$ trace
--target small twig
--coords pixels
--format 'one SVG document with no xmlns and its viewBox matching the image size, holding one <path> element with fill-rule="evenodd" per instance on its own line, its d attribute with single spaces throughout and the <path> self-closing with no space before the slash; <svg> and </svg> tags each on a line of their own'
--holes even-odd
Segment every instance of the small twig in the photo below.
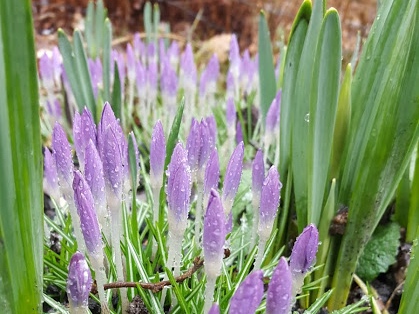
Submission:
<svg viewBox="0 0 419 314">
<path fill-rule="evenodd" d="M 122 288 L 125 287 L 130 288 L 134 288 L 138 286 L 138 285 L 145 289 L 151 290 L 154 294 L 160 291 L 166 286 L 172 285 L 169 280 L 164 280 L 166 281 L 162 281 L 155 283 L 131 282 L 117 282 L 106 284 L 104 285 L 104 289 Z M 179 276 L 175 278 L 176 282 L 180 283 L 189 278 L 197 271 L 202 267 L 204 263 L 204 259 L 200 258 L 201 257 L 196 257 L 193 262 L 193 266 L 186 271 L 186 272 Z"/>
</svg>

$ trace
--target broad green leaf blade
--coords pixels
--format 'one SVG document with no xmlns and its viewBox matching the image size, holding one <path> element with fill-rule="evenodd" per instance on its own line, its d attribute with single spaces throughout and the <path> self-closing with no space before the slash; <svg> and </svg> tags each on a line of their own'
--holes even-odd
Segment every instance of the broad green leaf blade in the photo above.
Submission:
<svg viewBox="0 0 419 314">
<path fill-rule="evenodd" d="M 269 29 L 265 16 L 264 12 L 261 12 L 259 18 L 258 45 L 258 53 L 259 70 L 260 92 L 260 103 L 262 116 L 263 126 L 265 122 L 266 115 L 272 102 L 275 97 L 276 91 L 276 84 L 273 61 L 272 48 Z"/>
<path fill-rule="evenodd" d="M 399 310 L 398 314 L 406 314 L 415 313 L 419 307 L 419 261 L 418 254 L 419 228 L 417 228 L 416 233 L 416 238 L 413 243 L 413 246 L 411 250 L 411 255 L 410 264 L 407 271 L 406 280 L 404 286 L 404 290 L 401 301 Z"/>
<path fill-rule="evenodd" d="M 315 1 L 300 60 L 291 105 L 292 109 L 290 118 L 292 126 L 291 131 L 291 141 L 292 153 L 291 153 L 294 184 L 294 189 L 297 215 L 298 231 L 301 232 L 308 223 L 308 212 L 307 208 L 308 194 L 308 174 L 310 170 L 308 166 L 309 132 L 311 89 L 314 80 L 317 80 L 317 76 L 313 72 L 315 61 L 313 57 L 313 52 L 317 50 L 317 44 L 323 18 L 323 1 Z"/>
<path fill-rule="evenodd" d="M 42 162 L 37 75 L 30 1 L 3 1 L 0 11 L 0 151 L 0 284 L 1 313 L 41 313 L 42 283 L 42 250 L 43 226 L 42 222 L 43 204 L 42 177 Z"/>
<path fill-rule="evenodd" d="M 103 79 L 104 101 L 111 102 L 111 81 L 110 77 L 111 73 L 111 55 L 112 29 L 112 25 L 109 19 L 106 19 L 103 26 L 104 28 L 103 50 L 102 54 L 103 74 Z"/>
<path fill-rule="evenodd" d="M 283 66 L 284 70 L 284 76 L 281 99 L 280 124 L 280 170 L 281 178 L 285 178 L 285 177 L 290 166 L 291 146 L 291 130 L 292 126 L 291 121 L 292 108 L 294 97 L 294 89 L 299 66 L 300 59 L 307 31 L 311 10 L 311 2 L 305 1 L 299 11 L 295 20 L 289 41 L 285 62 Z"/>
<path fill-rule="evenodd" d="M 308 186 L 308 222 L 319 225 L 328 178 L 336 114 L 338 100 L 339 86 L 341 71 L 341 32 L 339 16 L 335 9 L 329 9 L 325 15 L 319 37 L 313 75 L 313 82 L 310 103 L 309 140 L 309 150 L 308 155 L 309 159 Z"/>
<path fill-rule="evenodd" d="M 419 138 L 419 87 L 417 83 L 419 79 L 419 39 L 416 35 L 419 31 L 419 5 L 417 0 L 409 1 L 389 1 L 383 4 L 365 46 L 353 81 L 352 98 L 353 116 L 349 144 L 346 150 L 346 159 L 343 169 L 343 176 L 338 198 L 340 203 L 349 205 L 348 223 L 342 242 L 332 286 L 336 292 L 329 301 L 329 308 L 334 309 L 342 307 L 345 303 L 358 258 L 390 201 L 401 177 L 407 166 L 412 152 Z"/>
</svg>

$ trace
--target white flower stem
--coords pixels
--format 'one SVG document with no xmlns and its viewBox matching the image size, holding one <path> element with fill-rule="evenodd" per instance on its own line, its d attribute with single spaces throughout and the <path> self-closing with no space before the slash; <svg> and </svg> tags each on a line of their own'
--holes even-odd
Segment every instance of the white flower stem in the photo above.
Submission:
<svg viewBox="0 0 419 314">
<path fill-rule="evenodd" d="M 87 306 L 85 306 L 75 307 L 71 305 L 71 301 L 70 303 L 69 313 L 72 314 L 86 314 L 91 312 L 89 311 L 88 310 Z"/>
<path fill-rule="evenodd" d="M 256 270 L 260 269 L 263 259 L 265 246 L 267 241 L 263 237 L 259 237 L 258 251 L 254 265 L 254 270 Z"/>
<path fill-rule="evenodd" d="M 198 193 L 196 206 L 195 213 L 195 241 L 197 249 L 200 246 L 201 242 L 200 238 L 201 234 L 202 225 L 203 207 L 203 183 L 202 181 L 198 179 L 197 186 L 197 191 Z"/>
<path fill-rule="evenodd" d="M 253 222 L 251 238 L 250 249 L 251 251 L 256 243 L 256 239 L 258 238 L 258 232 L 257 234 L 259 222 L 259 212 L 260 198 L 257 196 L 253 195 L 252 201 L 253 213 Z"/>
<path fill-rule="evenodd" d="M 157 188 L 156 187 L 152 187 L 153 203 L 153 222 L 155 225 L 159 218 L 159 205 L 160 191 L 161 187 Z M 152 241 L 152 258 L 153 256 L 153 259 L 156 254 L 158 247 L 157 245 L 157 241 L 155 241 L 151 238 L 150 237 L 149 241 Z"/>
<path fill-rule="evenodd" d="M 74 231 L 74 234 L 77 242 L 78 248 L 79 251 L 85 254 L 87 253 L 87 250 L 85 245 L 84 238 L 82 234 L 80 222 L 80 218 L 77 212 L 77 210 L 75 206 L 73 197 L 65 196 L 65 200 L 67 201 L 70 214 L 72 219 L 72 223 Z"/>
<path fill-rule="evenodd" d="M 209 312 L 210 309 L 213 302 L 213 297 L 215 289 L 216 277 L 207 277 L 206 288 L 205 286 L 204 308 L 203 312 L 204 314 Z"/>
<path fill-rule="evenodd" d="M 99 297 L 99 299 L 101 303 L 101 312 L 102 314 L 106 314 L 110 313 L 107 303 L 105 293 L 104 286 L 107 282 L 107 278 L 106 276 L 103 258 L 104 258 L 103 253 L 103 251 L 99 253 L 93 253 L 89 255 L 90 257 L 90 261 L 93 269 L 94 269 L 96 276 L 97 289 Z"/>
</svg>

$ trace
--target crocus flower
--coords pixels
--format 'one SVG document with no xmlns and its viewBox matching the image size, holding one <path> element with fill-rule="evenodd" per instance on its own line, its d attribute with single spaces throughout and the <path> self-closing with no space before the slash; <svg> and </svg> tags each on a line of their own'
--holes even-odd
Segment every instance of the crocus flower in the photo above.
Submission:
<svg viewBox="0 0 419 314">
<path fill-rule="evenodd" d="M 261 150 L 258 150 L 253 161 L 252 166 L 252 206 L 254 211 L 253 220 L 253 227 L 251 247 L 253 247 L 256 241 L 257 233 L 259 222 L 259 210 L 261 194 L 263 184 L 265 177 L 264 165 L 263 154 Z"/>
<path fill-rule="evenodd" d="M 161 122 L 159 119 L 153 128 L 150 147 L 150 182 L 153 189 L 161 189 L 163 182 L 163 178 L 164 164 L 166 156 L 166 145 L 163 127 Z"/>
<path fill-rule="evenodd" d="M 281 96 L 281 90 L 279 90 L 276 96 L 272 102 L 270 107 L 267 113 L 266 119 L 265 130 L 265 137 L 268 136 L 272 137 L 279 129 L 280 110 Z"/>
<path fill-rule="evenodd" d="M 268 286 L 266 302 L 266 314 L 286 314 L 290 313 L 292 305 L 293 300 L 292 291 L 292 279 L 291 272 L 288 266 L 288 264 L 285 258 L 281 257 L 278 264 L 273 273 L 270 282 Z"/>
<path fill-rule="evenodd" d="M 103 148 L 105 140 L 105 134 L 107 130 L 108 127 L 113 124 L 116 123 L 117 120 L 113 111 L 110 104 L 107 102 L 105 102 L 102 112 L 101 118 L 98 124 L 97 129 L 97 145 L 99 153 L 102 159 L 103 157 Z"/>
<path fill-rule="evenodd" d="M 223 188 L 222 199 L 225 215 L 227 216 L 230 214 L 235 197 L 240 183 L 242 171 L 243 164 L 244 150 L 244 145 L 241 141 L 237 146 L 233 152 L 228 164 L 225 175 Z"/>
<path fill-rule="evenodd" d="M 236 122 L 236 110 L 233 98 L 228 98 L 226 105 L 226 119 L 227 123 L 228 131 L 233 130 L 233 134 L 234 133 Z"/>
<path fill-rule="evenodd" d="M 168 178 L 167 189 L 167 199 L 169 207 L 168 216 L 169 227 L 172 232 L 179 236 L 183 236 L 184 230 L 186 229 L 187 217 L 189 211 L 189 207 L 191 191 L 191 173 L 187 158 L 187 152 L 179 142 L 175 147 L 171 159 L 171 161 L 168 166 L 167 174 Z"/>
<path fill-rule="evenodd" d="M 214 303 L 208 312 L 208 314 L 220 314 L 220 312 L 219 305 L 216 303 Z"/>
<path fill-rule="evenodd" d="M 82 253 L 76 252 L 71 258 L 69 268 L 67 283 L 67 289 L 68 299 L 70 304 L 70 308 L 75 310 L 75 312 L 78 307 L 82 310 L 87 310 L 88 303 L 88 299 L 90 292 L 92 284 L 92 279 L 90 270 L 88 265 Z"/>
<path fill-rule="evenodd" d="M 238 143 L 243 142 L 243 133 L 242 126 L 240 122 L 241 121 L 237 121 L 236 126 L 236 134 L 235 139 L 237 144 Z"/>
<path fill-rule="evenodd" d="M 80 171 L 76 170 L 74 173 L 74 178 L 73 187 L 76 207 L 80 218 L 80 225 L 84 238 L 87 249 L 90 254 L 99 254 L 102 249 L 102 239 L 98 221 L 96 212 L 94 208 L 94 200 L 89 186 Z"/>
<path fill-rule="evenodd" d="M 209 198 L 211 189 L 213 189 L 217 190 L 219 179 L 220 173 L 220 169 L 218 153 L 216 148 L 214 148 L 212 153 L 211 154 L 205 169 L 204 184 L 204 192 L 203 201 L 204 207 L 206 207 L 208 203 Z"/>
<path fill-rule="evenodd" d="M 133 48 L 128 42 L 126 49 L 127 63 L 126 61 L 127 67 L 127 76 L 129 81 L 134 82 L 136 73 L 135 72 L 135 66 L 136 60 Z"/>
<path fill-rule="evenodd" d="M 230 63 L 229 72 L 231 72 L 234 80 L 234 94 L 236 98 L 238 95 L 239 80 L 240 74 L 241 65 L 241 61 L 238 42 L 235 34 L 233 34 L 231 40 L 230 44 L 229 61 Z"/>
<path fill-rule="evenodd" d="M 192 118 L 191 126 L 187 141 L 186 147 L 188 155 L 188 162 L 192 172 L 192 177 L 194 182 L 196 181 L 196 177 L 198 169 L 198 163 L 200 158 L 201 150 L 203 144 L 203 140 L 201 136 L 201 126 L 199 122 L 194 118 Z"/>
<path fill-rule="evenodd" d="M 58 202 L 60 198 L 60 193 L 58 181 L 57 174 L 56 162 L 54 157 L 48 148 L 44 148 L 44 181 L 43 185 L 45 193 L 47 193 L 53 199 Z"/>
<path fill-rule="evenodd" d="M 213 189 L 210 194 L 207 210 L 204 217 L 203 240 L 203 247 L 205 263 L 205 273 L 209 276 L 215 278 L 220 275 L 222 262 L 224 251 L 223 246 L 225 242 L 226 231 L 225 228 L 225 218 L 220 197 L 218 193 Z"/>
<path fill-rule="evenodd" d="M 168 106 L 169 110 L 173 110 L 175 107 L 178 88 L 178 77 L 176 73 L 172 67 L 169 60 L 167 58 L 163 61 L 161 71 L 161 81 L 160 79 L 162 95 L 164 103 Z"/>
<path fill-rule="evenodd" d="M 263 277 L 263 273 L 260 269 L 249 274 L 240 285 L 236 291 L 231 299 L 230 303 L 230 307 L 229 314 L 254 314 L 256 311 L 262 299 L 264 291 Z"/>
<path fill-rule="evenodd" d="M 219 74 L 219 62 L 217 56 L 214 54 L 207 65 L 207 66 L 204 70 L 201 75 L 200 82 L 200 86 L 199 91 L 201 96 L 204 96 L 208 94 L 212 94 L 215 92 L 216 86 L 216 82 L 218 78 Z"/>
<path fill-rule="evenodd" d="M 75 114 L 73 124 L 73 132 L 74 144 L 81 169 L 82 171 L 84 168 L 85 160 L 85 150 L 91 140 L 96 146 L 96 127 L 92 115 L 89 110 L 85 107 L 81 115 L 77 111 Z"/>
<path fill-rule="evenodd" d="M 140 157 L 137 142 L 134 134 L 132 130 L 128 136 L 133 146 L 135 158 L 133 162 L 135 163 L 134 166 L 135 167 L 137 176 L 134 178 L 136 186 L 134 188 L 132 185 L 132 180 L 131 165 L 131 161 L 129 158 L 129 146 L 127 146 L 128 151 L 127 152 L 128 159 L 129 163 L 128 171 L 126 176 L 126 180 L 125 187 L 128 188 L 132 189 L 136 189 L 137 186 L 139 182 L 139 178 L 140 172 L 139 173 L 140 161 Z M 129 189 L 126 189 L 125 193 L 128 193 Z"/>
<path fill-rule="evenodd" d="M 182 87 L 185 88 L 189 85 L 186 84 L 192 83 L 193 86 L 196 86 L 197 72 L 196 66 L 194 60 L 193 52 L 192 47 L 190 43 L 188 43 L 185 48 L 184 52 L 181 58 L 181 62 L 180 69 L 182 74 Z"/>
<path fill-rule="evenodd" d="M 167 57 L 172 67 L 172 68 L 176 69 L 178 65 L 179 57 L 179 46 L 177 42 L 178 41 L 172 41 L 166 53 L 166 57 Z"/>
<path fill-rule="evenodd" d="M 97 97 L 99 89 L 101 89 L 103 84 L 102 82 L 103 72 L 102 64 L 100 58 L 95 59 L 97 60 L 88 59 L 88 64 L 91 80 L 94 93 L 94 96 Z"/>
<path fill-rule="evenodd" d="M 136 59 L 141 61 L 142 64 L 145 64 L 146 52 L 145 44 L 142 41 L 139 33 L 135 33 L 134 36 L 133 42 L 133 46 L 135 57 Z"/>
<path fill-rule="evenodd" d="M 236 98 L 235 91 L 236 90 L 235 81 L 233 74 L 231 71 L 228 71 L 226 81 L 226 98 L 229 99 L 234 99 Z"/>
<path fill-rule="evenodd" d="M 101 160 L 98 152 L 92 140 L 90 140 L 86 148 L 85 153 L 85 165 L 84 170 L 85 178 L 91 190 L 94 201 L 95 207 L 100 224 L 105 235 L 108 240 L 110 239 L 109 215 L 106 201 L 105 184 L 102 161 Z"/>
<path fill-rule="evenodd" d="M 268 239 L 272 230 L 273 225 L 277 212 L 279 204 L 280 196 L 280 192 L 282 185 L 279 180 L 279 175 L 277 170 L 275 166 L 272 166 L 269 170 L 267 175 L 263 183 L 260 200 L 260 205 L 259 232 L 259 238 Z"/>
<path fill-rule="evenodd" d="M 309 224 L 297 238 L 294 244 L 292 252 L 290 258 L 290 269 L 292 274 L 293 282 L 293 294 L 294 296 L 301 291 L 301 288 L 303 284 L 304 278 L 306 274 L 314 264 L 319 243 L 319 234 L 317 229 L 315 225 Z"/>
<path fill-rule="evenodd" d="M 64 130 L 60 124 L 56 123 L 54 127 L 52 138 L 52 145 L 54 158 L 55 158 L 58 177 L 61 192 L 65 198 L 71 194 L 71 189 L 73 178 L 73 164 L 71 148 Z"/>
<path fill-rule="evenodd" d="M 205 118 L 205 122 L 207 123 L 208 128 L 210 137 L 209 138 L 210 141 L 212 146 L 215 147 L 217 136 L 217 128 L 215 119 L 213 115 L 211 115 Z"/>
</svg>

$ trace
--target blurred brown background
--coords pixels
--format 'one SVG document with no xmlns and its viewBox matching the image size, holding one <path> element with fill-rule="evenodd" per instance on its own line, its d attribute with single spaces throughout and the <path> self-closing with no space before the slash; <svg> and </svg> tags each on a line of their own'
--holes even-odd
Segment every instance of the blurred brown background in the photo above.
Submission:
<svg viewBox="0 0 419 314">
<path fill-rule="evenodd" d="M 267 14 L 272 36 L 278 33 L 278 28 L 286 40 L 294 17 L 303 0 L 261 0 L 257 1 L 247 0 L 161 0 L 150 2 L 159 4 L 161 11 L 161 21 L 169 23 L 172 32 L 186 38 L 191 32 L 193 35 L 192 40 L 199 42 L 207 40 L 215 35 L 225 33 L 236 33 L 239 39 L 241 48 L 249 48 L 254 52 L 256 48 L 258 12 L 263 9 Z M 60 27 L 70 32 L 76 27 L 82 27 L 88 0 L 32 0 L 38 48 L 55 43 L 55 31 Z M 354 49 L 358 31 L 364 39 L 376 14 L 377 0 L 330 0 L 326 3 L 328 8 L 335 7 L 339 12 L 341 18 L 343 37 L 344 54 L 348 54 Z M 145 0 L 103 0 L 114 26 L 115 38 L 122 37 L 133 32 L 143 30 L 142 12 Z M 192 32 L 192 25 L 196 26 Z M 196 16 L 200 16 L 199 21 Z"/>
</svg>

